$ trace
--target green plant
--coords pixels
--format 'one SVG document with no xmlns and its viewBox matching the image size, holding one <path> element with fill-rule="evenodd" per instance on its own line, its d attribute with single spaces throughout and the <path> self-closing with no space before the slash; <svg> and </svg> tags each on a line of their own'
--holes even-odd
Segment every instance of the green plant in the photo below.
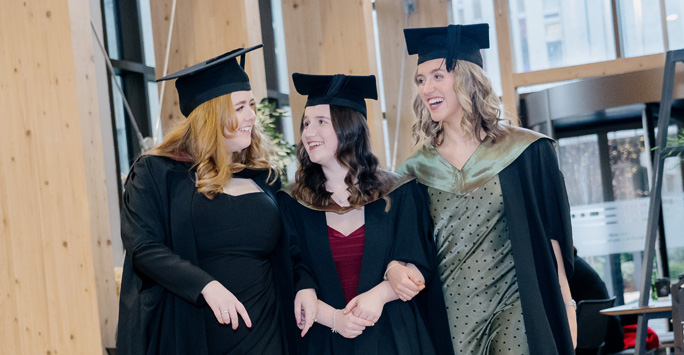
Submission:
<svg viewBox="0 0 684 355">
<path fill-rule="evenodd" d="M 295 146 L 286 141 L 283 134 L 277 131 L 275 121 L 287 116 L 287 111 L 277 108 L 275 102 L 270 101 L 268 98 L 264 98 L 257 106 L 257 123 L 262 129 L 272 143 L 272 155 L 277 164 L 283 180 L 286 180 L 285 168 L 292 163 L 295 155 Z"/>
<path fill-rule="evenodd" d="M 684 127 L 676 136 L 667 138 L 666 148 L 673 147 L 684 146 Z M 671 156 L 673 152 L 667 152 L 669 151 L 665 150 L 665 156 Z M 680 152 L 675 156 L 679 157 L 683 154 Z M 654 150 L 658 149 L 658 147 L 654 147 L 650 150 Z"/>
<path fill-rule="evenodd" d="M 682 128 L 682 130 L 674 137 L 672 137 L 668 138 L 668 146 L 684 146 L 684 128 Z"/>
</svg>

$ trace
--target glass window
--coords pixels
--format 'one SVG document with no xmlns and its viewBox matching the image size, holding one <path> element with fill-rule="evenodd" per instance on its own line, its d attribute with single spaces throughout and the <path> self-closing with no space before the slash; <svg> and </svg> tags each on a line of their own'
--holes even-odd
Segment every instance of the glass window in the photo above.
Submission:
<svg viewBox="0 0 684 355">
<path fill-rule="evenodd" d="M 162 138 L 161 126 L 160 117 L 160 110 L 158 96 L 159 96 L 157 83 L 152 81 L 148 81 L 147 84 L 149 107 L 150 115 L 152 122 L 152 128 L 150 136 L 157 142 L 161 142 Z"/>
<path fill-rule="evenodd" d="M 120 59 L 119 53 L 118 38 L 118 14 L 113 0 L 104 0 L 103 4 L 104 12 L 104 24 L 107 35 L 106 37 L 107 47 L 108 54 L 111 59 Z"/>
<path fill-rule="evenodd" d="M 118 163 L 119 170 L 124 177 L 128 174 L 131 163 L 141 152 L 141 143 L 138 135 L 148 136 L 158 141 L 161 135 L 158 123 L 151 120 L 156 120 L 159 113 L 159 107 L 157 87 L 153 76 L 149 74 L 155 65 L 154 47 L 151 22 L 150 5 L 149 0 L 137 0 L 132 3 L 119 0 L 103 0 L 103 11 L 107 45 L 110 58 L 120 60 L 125 63 L 140 64 L 146 68 L 141 71 L 113 62 L 117 75 L 112 79 L 111 93 L 113 122 L 115 126 Z M 121 18 L 129 19 L 138 17 L 141 25 L 140 31 L 125 27 L 121 27 Z M 124 41 L 134 47 L 137 42 L 143 50 L 142 55 L 134 50 L 127 54 L 122 50 Z M 128 115 L 124 101 L 126 99 L 135 118 L 140 134 L 136 129 Z M 144 97 L 148 100 L 131 100 L 132 97 Z M 126 96 L 121 96 L 120 87 Z"/>
<path fill-rule="evenodd" d="M 580 256 L 599 274 L 611 291 L 612 287 L 612 276 L 610 259 L 608 255 L 591 253 L 591 246 L 587 246 L 587 241 L 592 239 L 593 235 L 578 232 L 577 228 L 583 228 L 582 223 L 589 224 L 588 228 L 593 229 L 592 224 L 596 224 L 597 216 L 592 216 L 595 212 L 597 206 L 604 202 L 604 197 L 601 174 L 601 162 L 599 152 L 599 140 L 597 134 L 586 135 L 559 139 L 558 144 L 559 163 L 564 176 L 569 201 L 571 208 L 571 215 L 573 227 L 574 243 Z"/>
<path fill-rule="evenodd" d="M 678 0 L 666 0 L 666 16 L 669 45 L 669 50 L 684 48 L 684 37 L 680 34 L 684 33 L 684 1 Z"/>
<path fill-rule="evenodd" d="M 482 51 L 484 63 L 484 69 L 492 82 L 492 84 L 497 95 L 502 96 L 501 76 L 500 71 L 495 22 L 494 2 L 490 1 L 468 0 L 454 0 L 452 3 L 452 13 L 455 24 L 464 24 L 487 23 L 490 25 L 490 48 Z"/>
<path fill-rule="evenodd" d="M 526 72 L 616 59 L 613 34 L 612 15 L 610 0 L 590 1 L 529 0 L 510 1 L 510 19 L 513 43 L 515 72 Z"/>
<path fill-rule="evenodd" d="M 598 136 L 594 134 L 590 135 L 568 138 L 562 138 L 558 140 L 559 150 L 559 158 L 562 171 L 564 175 L 569 201 L 571 206 L 593 204 L 603 202 L 603 190 L 601 182 L 600 165 L 598 146 Z"/>
<path fill-rule="evenodd" d="M 626 214 L 617 220 L 624 227 L 619 229 L 623 234 L 619 237 L 629 246 L 617 249 L 620 254 L 625 303 L 627 303 L 638 298 L 639 290 L 639 281 L 648 216 L 648 207 L 649 203 L 648 194 L 649 187 L 648 168 L 650 161 L 649 152 L 646 151 L 644 143 L 644 133 L 642 129 L 608 132 L 609 159 L 612 175 L 613 195 L 618 206 L 624 207 Z"/>
<path fill-rule="evenodd" d="M 649 183 L 648 176 L 648 163 L 650 160 L 645 149 L 644 141 L 643 130 L 632 130 L 612 132 L 608 133 L 608 139 L 610 163 L 613 178 L 612 182 L 614 198 L 616 201 L 642 198 L 648 196 Z"/>
<path fill-rule="evenodd" d="M 559 160 L 566 184 L 570 204 L 574 242 L 580 256 L 584 258 L 603 278 L 612 294 L 619 295 L 626 303 L 635 300 L 638 296 L 638 289 L 649 204 L 648 193 L 649 180 L 648 175 L 649 153 L 645 149 L 643 129 L 631 129 L 559 139 Z M 620 260 L 618 269 L 612 260 Z M 602 166 L 606 167 L 610 171 L 602 170 Z"/>
<path fill-rule="evenodd" d="M 659 0 L 623 0 L 618 2 L 619 6 L 618 8 L 621 34 L 624 53 L 624 57 L 629 57 L 645 55 L 657 53 L 664 51 L 663 38 Z"/>
<path fill-rule="evenodd" d="M 145 65 L 152 67 L 156 67 L 155 59 L 153 35 L 150 4 L 150 0 L 139 0 L 139 7 L 140 21 L 142 28 L 142 37 Z"/>
<path fill-rule="evenodd" d="M 122 95 L 115 83 L 112 82 L 110 91 L 112 95 L 113 106 L 113 114 L 115 125 L 115 130 L 117 149 L 120 171 L 122 176 L 120 178 L 122 186 L 126 176 L 128 175 L 130 166 L 132 162 L 129 161 L 128 138 L 126 131 L 127 122 L 124 113 L 124 107 Z M 115 79 L 119 84 L 120 87 L 122 84 L 120 75 L 116 75 Z"/>
<path fill-rule="evenodd" d="M 683 180 L 684 166 L 682 163 L 682 156 L 673 156 L 665 159 L 664 163 L 662 193 L 662 202 L 663 220 L 665 232 L 668 257 L 669 277 L 672 282 L 676 282 L 678 275 L 684 273 L 684 238 L 682 238 L 682 231 L 684 231 L 684 201 L 684 178 Z M 671 140 L 677 136 L 677 129 L 674 125 L 669 127 L 668 136 Z"/>
</svg>

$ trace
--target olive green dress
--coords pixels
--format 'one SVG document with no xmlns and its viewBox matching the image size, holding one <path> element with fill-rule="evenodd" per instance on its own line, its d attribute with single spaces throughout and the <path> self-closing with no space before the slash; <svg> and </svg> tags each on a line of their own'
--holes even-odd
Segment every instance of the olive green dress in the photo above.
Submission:
<svg viewBox="0 0 684 355">
<path fill-rule="evenodd" d="M 528 134 L 521 140 L 506 139 L 494 145 L 489 138 L 484 140 L 460 170 L 454 167 L 439 155 L 434 148 L 424 148 L 405 163 L 398 171 L 424 177 L 422 182 L 426 182 L 430 203 L 430 211 L 434 224 L 434 239 L 437 250 L 440 274 L 455 354 L 529 354 L 514 260 L 498 173 L 514 160 L 530 144 L 540 137 L 535 134 Z"/>
<path fill-rule="evenodd" d="M 499 350 L 509 354 L 529 354 L 512 253 L 498 176 L 494 176 L 482 186 L 471 193 L 460 195 L 428 187 L 431 204 L 430 210 L 435 226 L 435 241 L 438 255 L 440 276 L 442 282 L 455 352 L 466 354 L 489 354 Z"/>
</svg>

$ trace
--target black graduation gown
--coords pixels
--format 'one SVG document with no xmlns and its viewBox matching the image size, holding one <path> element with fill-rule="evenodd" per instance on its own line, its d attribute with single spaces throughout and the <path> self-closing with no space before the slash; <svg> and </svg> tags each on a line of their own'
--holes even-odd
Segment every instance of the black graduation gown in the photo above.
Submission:
<svg viewBox="0 0 684 355">
<path fill-rule="evenodd" d="M 380 199 L 365 205 L 365 241 L 358 290 L 358 294 L 368 291 L 382 281 L 386 266 L 392 260 L 399 260 L 416 264 L 427 280 L 433 280 L 437 277 L 435 251 L 431 243 L 431 220 L 427 210 L 425 197 L 419 189 L 415 181 L 409 181 L 390 193 L 391 209 L 385 213 L 386 201 Z M 403 302 L 398 300 L 386 304 L 378 322 L 354 339 L 347 339 L 338 334 L 333 334 L 329 328 L 315 323 L 302 341 L 301 353 L 308 354 L 432 354 L 435 346 L 438 353 L 453 354 L 440 282 L 428 284 L 432 296 L 439 294 L 438 298 L 431 299 L 430 314 L 425 316 L 419 305 L 420 301 Z M 299 203 L 284 192 L 279 192 L 278 197 L 284 231 L 291 243 L 291 252 L 299 271 L 295 272 L 295 292 L 305 288 L 315 288 L 319 299 L 337 309 L 342 309 L 347 305 L 329 244 L 325 212 Z M 426 323 L 433 321 L 434 329 L 427 330 Z"/>
<path fill-rule="evenodd" d="M 158 156 L 143 156 L 134 163 L 127 181 L 121 217 L 121 231 L 126 253 L 121 289 L 117 343 L 118 353 L 126 355 L 157 354 L 207 354 L 202 306 L 205 301 L 199 292 L 214 278 L 199 268 L 190 208 L 192 199 L 195 194 L 194 171 L 189 163 Z M 281 238 L 272 259 L 277 296 L 289 304 L 293 303 L 291 267 L 285 241 Z M 247 171 L 265 193 L 275 200 L 275 195 L 280 183 L 268 185 L 266 181 L 267 171 Z M 272 320 L 280 323 L 284 333 L 288 328 L 286 324 L 295 324 L 291 308 L 282 306 L 280 319 Z M 294 340 L 295 332 L 291 330 L 286 336 Z M 294 348 L 290 347 L 290 352 L 294 354 Z"/>
<path fill-rule="evenodd" d="M 563 177 L 559 167 L 556 152 L 550 139 L 544 138 L 534 142 L 512 163 L 500 172 L 499 176 L 515 262 L 515 266 L 529 347 L 532 354 L 575 354 L 567 318 L 567 313 L 559 285 L 556 260 L 550 240 L 558 241 L 561 251 L 567 278 L 572 278 L 574 263 L 570 209 Z"/>
</svg>

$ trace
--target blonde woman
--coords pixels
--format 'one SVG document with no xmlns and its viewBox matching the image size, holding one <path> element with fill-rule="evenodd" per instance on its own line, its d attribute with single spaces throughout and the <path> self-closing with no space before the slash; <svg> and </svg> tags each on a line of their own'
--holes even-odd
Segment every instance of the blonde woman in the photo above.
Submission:
<svg viewBox="0 0 684 355">
<path fill-rule="evenodd" d="M 255 122 L 255 103 L 248 77 L 235 59 L 260 46 L 236 50 L 168 76 L 159 80 L 176 79 L 181 111 L 187 118 L 169 133 L 160 145 L 135 162 L 127 179 L 122 210 L 122 237 L 126 251 L 120 306 L 117 347 L 120 354 L 242 354 L 251 353 L 274 354 L 287 353 L 284 318 L 276 293 L 275 273 L 291 269 L 280 252 L 286 250 L 280 243 L 280 220 L 274 194 L 280 185 Z"/>
<path fill-rule="evenodd" d="M 538 133 L 504 124 L 499 107 L 500 103 L 484 71 L 480 50 L 489 47 L 488 24 L 478 24 L 404 30 L 409 54 L 419 54 L 415 80 L 419 90 L 414 105 L 417 120 L 413 131 L 416 141 L 422 140 L 424 146 L 405 162 L 399 171 L 414 176 L 428 191 L 440 274 L 455 353 L 480 354 L 574 354 L 576 321 L 574 302 L 571 298 L 567 280 L 573 271 L 573 253 L 568 201 L 552 140 Z"/>
</svg>

